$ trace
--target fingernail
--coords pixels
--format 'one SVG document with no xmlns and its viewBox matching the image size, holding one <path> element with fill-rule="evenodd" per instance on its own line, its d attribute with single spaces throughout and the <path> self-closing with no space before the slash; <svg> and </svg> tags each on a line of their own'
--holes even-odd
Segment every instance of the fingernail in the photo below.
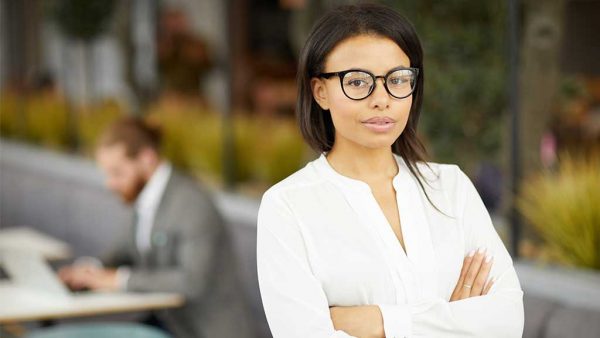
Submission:
<svg viewBox="0 0 600 338">
<path fill-rule="evenodd" d="M 487 254 L 489 255 L 486 255 L 485 262 L 488 263 L 492 260 L 493 256 L 491 254 Z"/>
<path fill-rule="evenodd" d="M 483 247 L 479 247 L 478 252 L 478 253 L 482 253 L 486 251 L 486 248 L 482 246 Z"/>
<path fill-rule="evenodd" d="M 469 257 L 473 257 L 475 253 L 475 250 L 474 249 L 470 251 L 468 255 Z"/>
</svg>

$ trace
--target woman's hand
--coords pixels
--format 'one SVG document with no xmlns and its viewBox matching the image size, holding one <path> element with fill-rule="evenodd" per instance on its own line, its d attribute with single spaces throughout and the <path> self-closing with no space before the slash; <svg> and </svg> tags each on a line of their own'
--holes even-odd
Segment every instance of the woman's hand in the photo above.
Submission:
<svg viewBox="0 0 600 338">
<path fill-rule="evenodd" d="M 489 291 L 494 281 L 492 280 L 486 283 L 493 261 L 493 257 L 490 253 L 486 254 L 486 249 L 481 248 L 476 252 L 473 250 L 465 257 L 459 280 L 450 299 L 450 302 L 483 295 L 486 295 Z"/>
<path fill-rule="evenodd" d="M 385 336 L 383 326 L 383 319 L 379 307 L 374 305 L 369 306 L 332 307 L 330 307 L 330 314 L 335 330 L 341 330 L 352 336 L 362 338 L 380 338 Z"/>
</svg>

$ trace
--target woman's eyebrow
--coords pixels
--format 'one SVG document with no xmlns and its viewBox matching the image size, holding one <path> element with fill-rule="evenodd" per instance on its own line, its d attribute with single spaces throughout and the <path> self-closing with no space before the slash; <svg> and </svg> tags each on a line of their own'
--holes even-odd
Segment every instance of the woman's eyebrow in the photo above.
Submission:
<svg viewBox="0 0 600 338">
<path fill-rule="evenodd" d="M 350 67 L 345 67 L 342 69 L 347 70 L 362 70 L 364 71 L 373 72 L 372 68 L 367 67 L 355 66 L 348 66 Z M 398 65 L 386 69 L 385 71 L 388 71 L 397 68 L 408 68 L 411 66 L 402 65 Z"/>
<path fill-rule="evenodd" d="M 400 64 L 401 65 L 397 65 L 386 69 L 385 72 L 388 72 L 394 69 L 401 68 L 410 68 L 410 65 Z M 373 72 L 370 70 L 369 70 L 369 71 Z"/>
<path fill-rule="evenodd" d="M 383 71 L 384 72 L 380 75 L 384 75 L 386 74 L 392 70 L 399 68 L 410 68 L 410 65 L 406 65 L 402 64 L 387 69 Z M 375 75 L 377 75 L 375 72 L 367 68 L 356 67 L 354 68 L 349 68 L 347 69 L 351 69 L 362 70 L 367 71 Z"/>
</svg>

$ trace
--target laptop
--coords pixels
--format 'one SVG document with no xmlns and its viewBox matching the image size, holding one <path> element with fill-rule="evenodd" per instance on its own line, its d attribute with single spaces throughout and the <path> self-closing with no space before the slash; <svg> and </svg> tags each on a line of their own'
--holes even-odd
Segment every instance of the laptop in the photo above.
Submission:
<svg viewBox="0 0 600 338">
<path fill-rule="evenodd" d="M 10 283 L 20 287 L 32 289 L 58 296 L 70 297 L 72 293 L 59 278 L 44 258 L 37 253 L 24 250 L 0 250 L 0 267 L 1 273 Z M 4 283 L 4 279 L 0 279 Z"/>
</svg>

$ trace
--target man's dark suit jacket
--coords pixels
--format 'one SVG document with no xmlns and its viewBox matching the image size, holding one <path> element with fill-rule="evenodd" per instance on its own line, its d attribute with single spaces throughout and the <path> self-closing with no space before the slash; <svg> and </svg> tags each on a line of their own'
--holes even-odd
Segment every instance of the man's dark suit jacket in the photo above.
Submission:
<svg viewBox="0 0 600 338">
<path fill-rule="evenodd" d="M 240 284 L 234 259 L 232 243 L 221 217 L 209 195 L 196 181 L 173 170 L 157 210 L 151 233 L 151 248 L 143 255 L 139 252 L 135 243 L 135 225 L 133 224 L 121 243 L 106 257 L 105 262 L 109 266 L 131 265 L 131 273 L 126 287 L 128 291 L 175 292 L 185 295 L 186 303 L 182 308 L 158 311 L 157 315 L 177 337 L 222 338 L 253 337 Z"/>
</svg>

